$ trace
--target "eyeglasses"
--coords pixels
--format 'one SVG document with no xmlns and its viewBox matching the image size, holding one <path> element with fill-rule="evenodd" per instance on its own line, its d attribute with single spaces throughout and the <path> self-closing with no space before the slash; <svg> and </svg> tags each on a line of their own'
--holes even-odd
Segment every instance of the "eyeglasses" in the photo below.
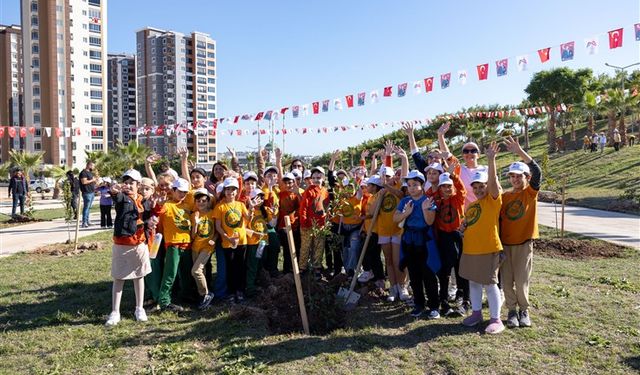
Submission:
<svg viewBox="0 0 640 375">
<path fill-rule="evenodd" d="M 473 154 L 477 154 L 478 152 L 478 150 L 476 149 L 464 149 L 462 150 L 463 154 L 469 154 L 469 153 Z"/>
</svg>

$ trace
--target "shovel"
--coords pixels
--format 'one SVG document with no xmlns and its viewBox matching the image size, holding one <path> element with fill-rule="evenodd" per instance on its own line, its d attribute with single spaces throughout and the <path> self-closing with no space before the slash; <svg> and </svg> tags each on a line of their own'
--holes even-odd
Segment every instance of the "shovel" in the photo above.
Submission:
<svg viewBox="0 0 640 375">
<path fill-rule="evenodd" d="M 359 293 L 354 292 L 355 286 L 358 278 L 354 275 L 351 282 L 349 289 L 342 287 L 338 290 L 337 298 L 343 302 L 345 310 L 351 310 L 356 306 L 361 296 Z M 384 189 L 379 192 L 380 193 L 375 205 L 371 223 L 367 231 L 367 234 L 362 249 L 356 269 L 356 271 L 361 268 L 368 245 L 371 237 L 372 231 L 377 219 L 385 194 L 385 190 Z"/>
</svg>

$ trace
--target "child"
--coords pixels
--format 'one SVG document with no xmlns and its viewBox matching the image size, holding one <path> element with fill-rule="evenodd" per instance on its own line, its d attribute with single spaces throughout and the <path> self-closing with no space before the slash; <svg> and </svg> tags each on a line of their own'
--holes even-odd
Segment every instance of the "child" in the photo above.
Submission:
<svg viewBox="0 0 640 375">
<path fill-rule="evenodd" d="M 113 228 L 111 209 L 113 204 L 112 199 L 110 192 L 111 182 L 111 178 L 105 177 L 100 185 L 95 191 L 100 194 L 100 224 L 101 228 Z"/>
<path fill-rule="evenodd" d="M 415 305 L 411 315 L 418 318 L 424 313 L 425 305 L 424 291 L 426 290 L 429 310 L 426 316 L 430 319 L 436 319 L 440 317 L 438 310 L 439 303 L 438 296 L 438 281 L 434 272 L 427 266 L 428 256 L 427 248 L 428 228 L 435 222 L 435 210 L 431 209 L 434 199 L 424 196 L 422 187 L 425 181 L 424 175 L 416 170 L 412 170 L 405 179 L 407 183 L 409 196 L 402 199 L 397 207 L 393 217 L 395 223 L 405 222 L 402 237 L 402 247 L 403 259 L 401 269 L 406 264 L 409 271 L 410 282 L 413 292 Z"/>
<path fill-rule="evenodd" d="M 285 229 L 285 223 L 284 219 L 287 215 L 290 219 L 296 253 L 298 256 L 300 253 L 301 242 L 300 225 L 298 218 L 298 213 L 300 206 L 300 202 L 302 191 L 296 181 L 295 175 L 291 172 L 284 174 L 281 180 L 280 189 L 278 195 L 280 206 L 279 206 L 277 226 L 279 240 L 283 247 L 283 273 L 293 273 L 288 239 Z"/>
<path fill-rule="evenodd" d="M 517 155 L 524 161 L 511 164 L 508 175 L 513 188 L 502 195 L 502 206 L 500 214 L 500 231 L 501 239 L 504 249 L 505 259 L 501 267 L 501 283 L 504 290 L 506 306 L 508 310 L 507 327 L 529 327 L 531 323 L 528 310 L 529 304 L 529 285 L 532 269 L 533 247 L 533 239 L 539 238 L 537 220 L 537 200 L 541 177 L 541 170 L 537 163 L 521 148 L 518 142 L 511 137 L 507 137 L 504 142 L 508 150 Z M 516 313 L 516 306 L 520 311 Z"/>
<path fill-rule="evenodd" d="M 144 278 L 151 270 L 142 217 L 143 208 L 141 202 L 142 198 L 138 193 L 138 186 L 141 180 L 141 174 L 135 170 L 128 170 L 123 176 L 123 183 L 121 187 L 116 185 L 112 186 L 111 191 L 115 198 L 116 208 L 116 216 L 113 240 L 112 255 L 112 265 L 111 274 L 114 280 L 112 291 L 112 310 L 106 322 L 106 326 L 116 326 L 121 319 L 120 312 L 120 304 L 125 280 L 133 280 L 136 303 L 135 316 L 137 321 L 146 322 L 147 318 L 143 305 L 144 295 Z"/>
<path fill-rule="evenodd" d="M 243 203 L 236 200 L 238 195 L 239 184 L 236 178 L 228 177 L 222 182 L 223 190 L 223 196 L 221 200 L 214 209 L 215 228 L 221 239 L 221 244 L 225 257 L 226 272 L 228 293 L 236 302 L 242 302 L 244 299 L 244 293 L 246 277 L 245 266 L 246 246 L 247 242 L 246 235 L 246 223 L 250 223 L 253 217 L 253 204 L 251 199 L 247 200 L 248 207 Z"/>
<path fill-rule="evenodd" d="M 321 280 L 322 261 L 325 245 L 325 236 L 321 234 L 314 234 L 313 228 L 324 227 L 326 218 L 326 209 L 329 203 L 329 195 L 327 190 L 323 187 L 325 172 L 322 167 L 314 167 L 310 170 L 311 176 L 311 184 L 302 195 L 301 199 L 299 212 L 301 236 L 301 246 L 299 263 L 300 271 L 303 272 L 307 270 L 309 259 L 311 255 L 311 265 L 314 269 L 316 278 Z"/>
<path fill-rule="evenodd" d="M 166 250 L 164 268 L 159 293 L 158 302 L 161 309 L 179 312 L 185 310 L 180 306 L 172 303 L 171 293 L 176 276 L 178 277 L 182 296 L 188 296 L 190 292 L 191 280 L 192 257 L 190 248 L 191 238 L 191 223 L 189 211 L 190 207 L 186 204 L 185 199 L 189 191 L 189 181 L 179 178 L 173 182 L 171 200 L 164 203 L 158 210 L 159 222 L 164 238 Z"/>
<path fill-rule="evenodd" d="M 211 196 L 206 188 L 200 188 L 195 190 L 193 195 L 195 200 L 196 210 L 192 215 L 191 219 L 192 229 L 192 242 L 191 246 L 193 265 L 191 272 L 196 284 L 199 294 L 202 299 L 198 306 L 199 310 L 204 310 L 210 305 L 213 300 L 214 294 L 209 292 L 208 287 L 207 279 L 204 272 L 205 266 L 208 263 L 215 245 L 216 234 L 214 228 L 214 222 Z"/>
<path fill-rule="evenodd" d="M 145 177 L 141 179 L 139 192 L 142 197 L 142 204 L 144 211 L 142 214 L 142 219 L 144 223 L 144 228 L 148 246 L 150 247 L 155 235 L 155 231 L 158 220 L 157 216 L 153 215 L 155 207 L 158 201 L 157 196 L 154 198 L 155 186 L 155 182 L 149 178 Z M 149 305 L 155 305 L 154 309 L 156 309 L 162 272 L 158 265 L 159 259 L 158 253 L 154 259 L 150 259 L 151 268 L 151 272 L 145 276 L 146 289 L 151 296 L 151 299 L 144 303 L 146 308 Z M 164 257 L 160 258 L 163 262 Z"/>
<path fill-rule="evenodd" d="M 255 283 L 258 271 L 260 260 L 259 258 L 264 259 L 265 252 L 267 251 L 266 246 L 269 242 L 268 233 L 268 222 L 274 217 L 264 204 L 265 193 L 260 189 L 256 188 L 250 193 L 249 198 L 254 203 L 253 218 L 248 225 L 247 232 L 246 276 L 246 293 L 248 297 L 253 297 L 256 293 L 256 288 Z M 265 245 L 262 249 L 262 254 L 257 254 L 263 240 Z"/>
<path fill-rule="evenodd" d="M 359 276 L 358 281 L 364 283 L 370 280 L 374 280 L 376 287 L 380 289 L 384 289 L 385 276 L 383 266 L 380 255 L 381 248 L 378 242 L 377 226 L 373 226 L 370 239 L 366 249 L 362 249 L 366 252 L 363 262 L 363 274 Z M 365 180 L 368 197 L 365 203 L 362 204 L 364 208 L 363 213 L 364 223 L 363 221 L 361 237 L 365 238 L 369 228 L 371 226 L 376 202 L 380 194 L 384 194 L 382 181 L 378 175 L 372 175 L 369 179 Z"/>
<path fill-rule="evenodd" d="M 463 243 L 463 254 L 460 260 L 460 276 L 469 281 L 470 296 L 473 313 L 463 320 L 463 324 L 467 326 L 475 326 L 482 322 L 482 298 L 483 288 L 486 292 L 490 313 L 490 321 L 484 332 L 491 334 L 496 334 L 504 331 L 504 325 L 500 319 L 501 297 L 498 285 L 498 271 L 502 255 L 502 245 L 498 234 L 500 210 L 502 201 L 500 184 L 496 175 L 496 165 L 495 160 L 498 150 L 497 144 L 493 141 L 486 151 L 488 162 L 488 174 L 483 171 L 476 171 L 470 182 L 477 200 L 466 208 L 465 220 L 461 228 L 464 232 Z"/>
</svg>

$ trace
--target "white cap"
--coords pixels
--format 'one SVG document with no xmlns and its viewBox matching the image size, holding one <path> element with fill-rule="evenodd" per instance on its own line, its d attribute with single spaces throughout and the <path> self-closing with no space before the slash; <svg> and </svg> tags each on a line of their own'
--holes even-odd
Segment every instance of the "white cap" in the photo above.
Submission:
<svg viewBox="0 0 640 375">
<path fill-rule="evenodd" d="M 173 181 L 172 187 L 182 192 L 189 192 L 190 188 L 189 183 L 188 181 L 182 178 L 179 178 Z"/>
<path fill-rule="evenodd" d="M 386 166 L 385 167 L 384 165 L 380 167 L 379 173 L 380 175 L 384 175 L 388 177 L 392 177 L 394 176 L 394 172 L 393 168 Z"/>
<path fill-rule="evenodd" d="M 285 174 L 284 175 L 282 178 L 284 180 L 295 180 L 296 177 L 294 173 L 290 172 L 289 172 Z"/>
<path fill-rule="evenodd" d="M 453 181 L 450 177 L 450 174 L 448 173 L 442 173 L 439 177 L 439 181 L 438 186 L 447 185 L 453 185 Z"/>
<path fill-rule="evenodd" d="M 512 173 L 517 174 L 523 174 L 530 175 L 530 169 L 528 165 L 522 162 L 513 162 L 509 167 L 508 174 Z"/>
<path fill-rule="evenodd" d="M 288 173 L 293 174 L 294 178 L 302 178 L 302 172 L 296 168 L 297 169 L 294 169 L 290 172 Z"/>
<path fill-rule="evenodd" d="M 239 188 L 239 185 L 237 179 L 232 177 L 227 177 L 229 178 L 225 178 L 222 184 L 223 186 L 223 188 L 232 187 Z"/>
<path fill-rule="evenodd" d="M 473 147 L 480 152 L 480 149 L 478 145 L 474 142 L 468 142 L 463 145 L 462 150 L 463 150 L 469 146 L 473 146 Z"/>
<path fill-rule="evenodd" d="M 304 179 L 312 177 L 311 176 L 311 171 L 308 169 L 306 169 L 303 174 L 303 177 Z"/>
<path fill-rule="evenodd" d="M 137 182 L 140 182 L 142 178 L 140 172 L 134 169 L 129 169 L 123 174 L 123 178 L 128 177 Z"/>
<path fill-rule="evenodd" d="M 347 172 L 343 169 L 339 169 L 341 170 L 336 171 L 336 176 L 340 174 L 344 174 L 344 175 L 348 176 Z"/>
<path fill-rule="evenodd" d="M 311 175 L 316 172 L 321 172 L 319 173 L 325 174 L 325 172 L 324 168 L 320 166 L 318 166 L 311 168 L 310 173 L 310 175 Z"/>
<path fill-rule="evenodd" d="M 250 198 L 252 199 L 256 197 L 257 195 L 262 194 L 264 195 L 265 194 L 264 191 L 258 188 L 254 188 L 250 193 Z"/>
<path fill-rule="evenodd" d="M 360 183 L 361 188 L 362 186 L 366 186 L 369 182 L 368 183 L 369 178 L 364 178 Z"/>
<path fill-rule="evenodd" d="M 198 188 L 193 192 L 193 196 L 196 197 L 200 195 L 205 195 L 209 197 L 212 196 L 206 188 Z"/>
<path fill-rule="evenodd" d="M 109 177 L 103 177 L 102 180 L 102 182 L 107 183 L 112 183 L 112 179 Z"/>
<path fill-rule="evenodd" d="M 488 174 L 487 172 L 483 170 L 480 170 L 475 172 L 472 179 L 470 184 L 472 184 L 476 182 L 487 183 L 488 179 Z"/>
<path fill-rule="evenodd" d="M 265 175 L 270 172 L 278 173 L 278 171 L 277 167 L 273 166 L 270 166 L 266 168 L 263 173 L 263 176 L 267 176 Z"/>
<path fill-rule="evenodd" d="M 219 183 L 216 187 L 216 193 L 219 194 L 223 192 L 224 187 L 222 183 Z"/>
<path fill-rule="evenodd" d="M 379 176 L 378 175 L 374 175 L 370 177 L 369 177 L 367 181 L 367 184 L 372 184 L 381 187 L 383 187 L 383 184 Z"/>
<path fill-rule="evenodd" d="M 243 181 L 247 181 L 249 179 L 253 179 L 257 181 L 258 181 L 258 178 L 256 173 L 252 171 L 248 171 L 244 173 L 243 177 Z"/>
<path fill-rule="evenodd" d="M 418 179 L 422 181 L 423 184 L 425 182 L 425 178 L 423 174 L 417 170 L 411 170 L 408 175 L 404 178 L 405 181 L 411 179 Z"/>
<path fill-rule="evenodd" d="M 440 173 L 444 173 L 444 169 L 442 165 L 440 163 L 436 162 L 429 164 L 424 170 L 426 174 L 426 171 L 427 173 L 429 169 L 434 169 L 440 172 Z"/>
</svg>

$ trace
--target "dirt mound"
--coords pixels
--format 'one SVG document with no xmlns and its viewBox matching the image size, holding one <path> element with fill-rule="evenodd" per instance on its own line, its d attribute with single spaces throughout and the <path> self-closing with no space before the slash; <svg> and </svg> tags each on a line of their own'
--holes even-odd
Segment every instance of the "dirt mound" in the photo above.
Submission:
<svg viewBox="0 0 640 375">
<path fill-rule="evenodd" d="M 5 223 L 10 224 L 30 223 L 34 222 L 38 222 L 45 221 L 41 219 L 37 219 L 29 216 L 23 215 L 15 215 L 15 216 L 6 221 Z"/>
<path fill-rule="evenodd" d="M 81 254 L 88 251 L 94 251 L 100 249 L 100 242 L 82 242 L 78 244 L 77 250 L 74 250 L 74 244 L 56 244 L 42 246 L 30 252 L 32 253 L 37 254 L 51 255 L 54 256 L 72 256 Z"/>
<path fill-rule="evenodd" d="M 627 256 L 624 247 L 608 242 L 593 240 L 581 240 L 566 238 L 553 238 L 551 239 L 541 239 L 535 241 L 534 248 L 536 252 L 549 257 L 577 259 L 602 258 L 623 258 Z"/>
</svg>

